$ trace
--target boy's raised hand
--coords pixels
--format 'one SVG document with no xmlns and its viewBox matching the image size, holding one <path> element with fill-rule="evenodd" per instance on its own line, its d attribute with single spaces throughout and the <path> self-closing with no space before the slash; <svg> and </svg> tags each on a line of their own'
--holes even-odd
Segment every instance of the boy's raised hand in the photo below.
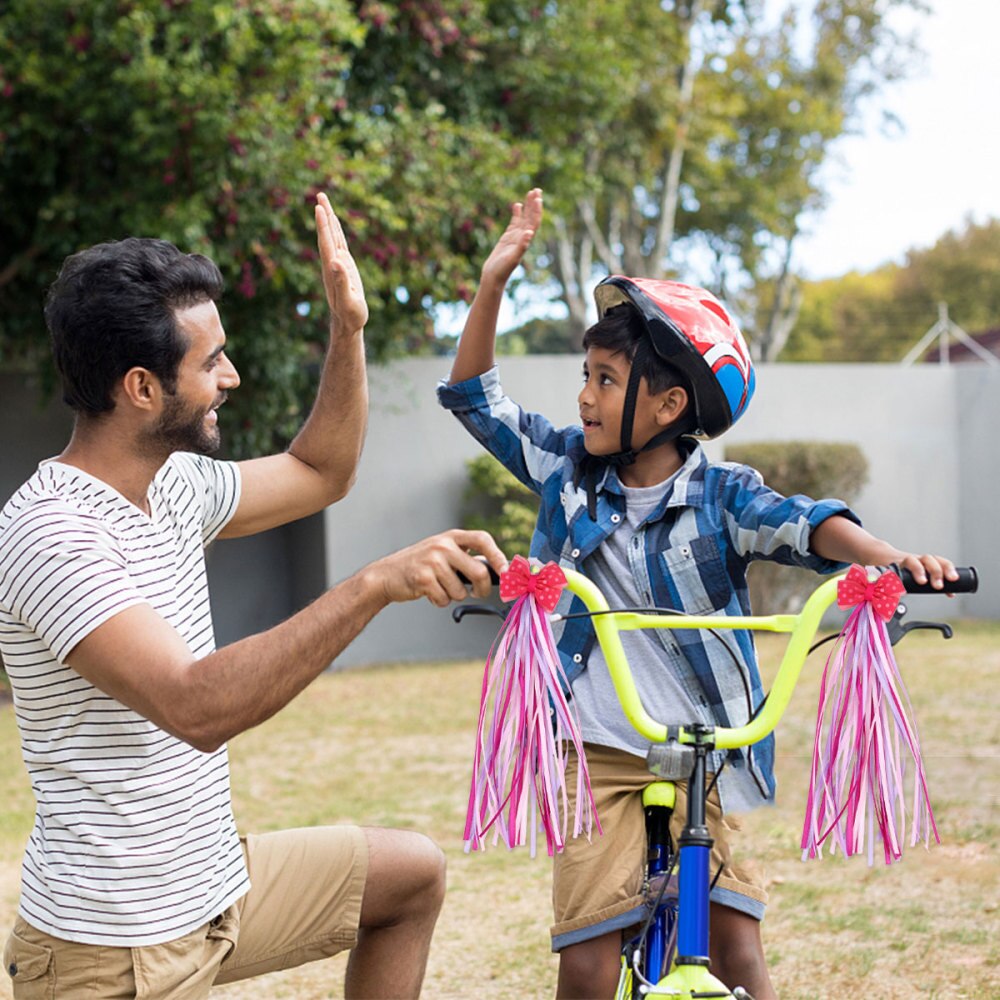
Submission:
<svg viewBox="0 0 1000 1000">
<path fill-rule="evenodd" d="M 339 331 L 353 333 L 363 329 L 368 319 L 369 313 L 360 274 L 348 247 L 342 227 L 325 194 L 319 193 L 315 213 L 318 247 L 321 259 L 323 283 L 331 315 L 332 326 Z"/>
<path fill-rule="evenodd" d="M 517 202 L 512 205 L 510 222 L 482 267 L 482 282 L 491 282 L 505 285 L 523 257 L 541 223 L 543 203 L 542 189 L 536 188 L 528 192 L 523 203 Z"/>
</svg>

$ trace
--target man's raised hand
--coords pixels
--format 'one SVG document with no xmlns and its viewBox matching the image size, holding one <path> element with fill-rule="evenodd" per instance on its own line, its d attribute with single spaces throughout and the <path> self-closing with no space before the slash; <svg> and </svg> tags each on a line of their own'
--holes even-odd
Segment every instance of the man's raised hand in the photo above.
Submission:
<svg viewBox="0 0 1000 1000">
<path fill-rule="evenodd" d="M 321 259 L 323 283 L 331 315 L 332 326 L 339 332 L 355 332 L 363 329 L 368 319 L 369 313 L 360 274 L 348 247 L 342 227 L 325 194 L 319 193 L 315 213 L 318 247 Z"/>
</svg>

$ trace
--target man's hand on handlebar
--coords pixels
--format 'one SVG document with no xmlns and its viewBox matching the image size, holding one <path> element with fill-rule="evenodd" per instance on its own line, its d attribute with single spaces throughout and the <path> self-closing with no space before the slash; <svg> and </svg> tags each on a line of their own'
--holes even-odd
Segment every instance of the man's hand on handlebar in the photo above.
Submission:
<svg viewBox="0 0 1000 1000">
<path fill-rule="evenodd" d="M 497 575 L 507 569 L 507 559 L 489 534 L 483 531 L 453 529 L 423 540 L 373 563 L 362 572 L 380 587 L 387 603 L 404 602 L 425 597 L 438 607 L 444 607 L 452 601 L 460 601 L 468 596 L 468 585 L 476 597 L 488 597 L 492 584 L 490 569 Z"/>
</svg>

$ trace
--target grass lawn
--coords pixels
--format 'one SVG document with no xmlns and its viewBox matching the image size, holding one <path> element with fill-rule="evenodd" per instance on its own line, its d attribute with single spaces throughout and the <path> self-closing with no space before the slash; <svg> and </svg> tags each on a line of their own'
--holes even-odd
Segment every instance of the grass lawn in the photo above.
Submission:
<svg viewBox="0 0 1000 1000">
<path fill-rule="evenodd" d="M 771 900 L 763 934 L 775 984 L 783 1000 L 845 997 L 1000 998 L 1000 816 L 997 799 L 1000 735 L 994 692 L 1000 669 L 1000 626 L 977 623 L 961 627 L 950 643 L 931 633 L 917 633 L 900 650 L 917 719 L 942 843 L 928 850 L 908 847 L 902 864 L 869 868 L 861 858 L 801 862 L 798 849 L 822 656 L 815 654 L 778 735 L 778 804 L 746 816 L 744 849 L 766 862 Z M 553 995 L 556 962 L 548 950 L 549 861 L 500 848 L 466 857 L 461 843 L 482 667 L 480 663 L 387 666 L 324 676 L 277 718 L 232 742 L 235 811 L 241 828 L 252 831 L 344 821 L 424 830 L 443 846 L 449 858 L 449 892 L 434 940 L 424 992 L 425 997 L 529 1000 Z M 34 805 L 20 758 L 12 709 L 0 704 L 0 927 L 9 927 L 17 902 L 20 856 Z M 340 996 L 343 960 L 333 960 L 215 991 L 229 1000 L 312 1000 Z M 774 668 L 782 640 L 765 636 L 760 646 L 766 673 Z M 9 984 L 2 977 L 0 997 L 9 997 Z"/>
</svg>

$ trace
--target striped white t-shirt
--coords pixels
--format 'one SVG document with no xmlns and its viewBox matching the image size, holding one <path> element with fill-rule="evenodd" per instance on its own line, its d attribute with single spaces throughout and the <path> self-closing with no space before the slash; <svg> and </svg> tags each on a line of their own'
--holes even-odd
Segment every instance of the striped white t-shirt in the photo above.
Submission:
<svg viewBox="0 0 1000 1000">
<path fill-rule="evenodd" d="M 177 630 L 197 659 L 215 650 L 203 550 L 236 512 L 241 480 L 235 464 L 177 452 L 159 470 L 149 490 L 149 517 L 103 481 L 56 461 L 45 462 L 0 511 L 0 652 L 11 683 L 24 756 L 36 800 L 36 817 L 23 859 L 20 915 L 33 926 L 61 938 L 83 943 L 131 946 L 162 943 L 183 935 L 207 921 L 247 891 L 249 884 L 231 808 L 227 749 L 203 754 L 100 691 L 64 663 L 75 646 L 94 629 L 128 607 L 147 603 Z"/>
</svg>

